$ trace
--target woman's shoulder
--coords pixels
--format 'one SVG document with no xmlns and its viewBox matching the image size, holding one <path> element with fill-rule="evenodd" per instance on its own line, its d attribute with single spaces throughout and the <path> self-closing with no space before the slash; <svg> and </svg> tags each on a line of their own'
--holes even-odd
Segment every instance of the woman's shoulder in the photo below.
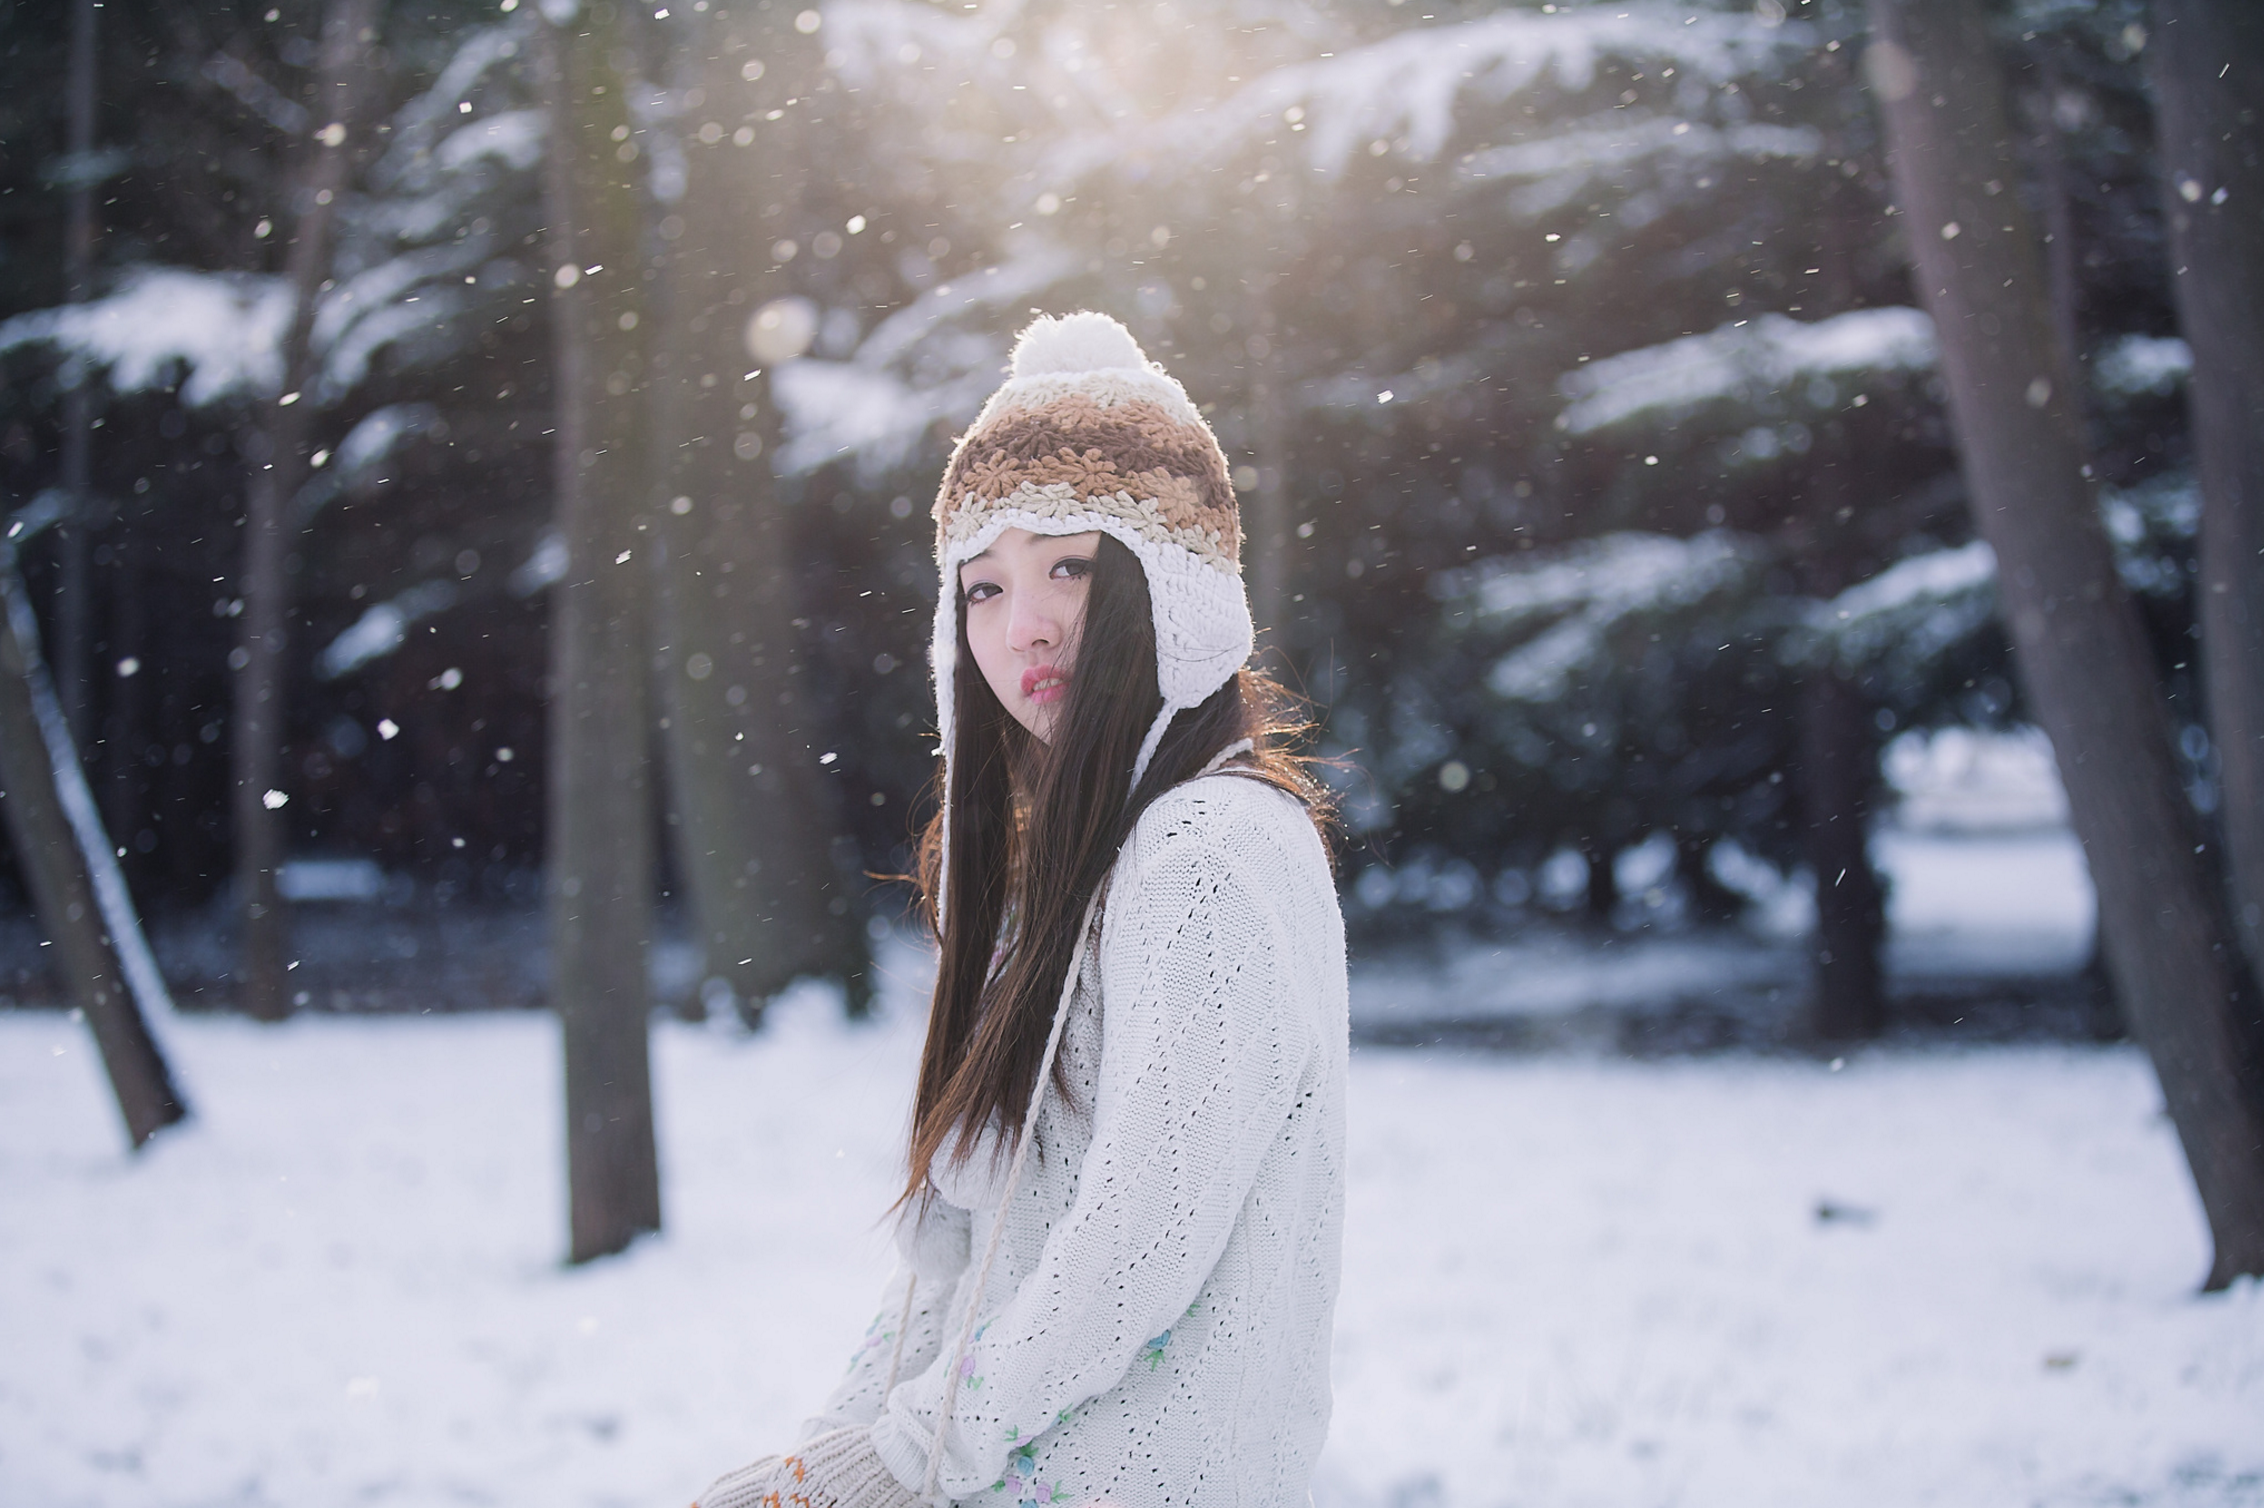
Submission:
<svg viewBox="0 0 2264 1508">
<path fill-rule="evenodd" d="M 1220 772 L 1185 781 L 1160 795 L 1139 817 L 1112 873 L 1103 929 L 1103 949 L 1149 950 L 1160 936 L 1198 949 L 1237 937 L 1253 942 L 1261 935 L 1279 939 L 1297 969 L 1343 969 L 1342 921 L 1327 853 L 1306 805 L 1288 791 L 1258 777 Z"/>
<path fill-rule="evenodd" d="M 1177 868 L 1194 862 L 1205 867 L 1253 865 L 1277 876 L 1285 869 L 1316 869 L 1323 883 L 1327 882 L 1327 857 L 1308 807 L 1297 797 L 1269 780 L 1228 767 L 1187 780 L 1161 793 L 1138 817 L 1119 864 L 1133 878 L 1158 866 Z"/>
</svg>

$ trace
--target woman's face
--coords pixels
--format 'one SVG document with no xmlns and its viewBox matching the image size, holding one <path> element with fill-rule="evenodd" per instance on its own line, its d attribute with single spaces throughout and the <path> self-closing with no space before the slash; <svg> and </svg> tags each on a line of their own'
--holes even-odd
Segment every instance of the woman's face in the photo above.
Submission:
<svg viewBox="0 0 2264 1508">
<path fill-rule="evenodd" d="M 1042 535 L 1013 527 L 959 568 L 967 637 L 976 664 L 996 698 L 1021 725 L 1042 742 L 1049 742 L 1052 726 L 1066 700 L 1077 638 L 1082 625 L 1101 534 Z"/>
</svg>

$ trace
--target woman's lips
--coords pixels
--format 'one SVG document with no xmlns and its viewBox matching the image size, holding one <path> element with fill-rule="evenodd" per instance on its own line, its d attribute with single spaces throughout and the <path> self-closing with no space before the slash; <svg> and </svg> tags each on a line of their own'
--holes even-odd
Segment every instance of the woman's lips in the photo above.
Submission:
<svg viewBox="0 0 2264 1508">
<path fill-rule="evenodd" d="M 1068 673 L 1048 664 L 1027 668 L 1022 675 L 1021 685 L 1023 694 L 1027 700 L 1040 704 L 1052 703 L 1066 694 Z"/>
</svg>

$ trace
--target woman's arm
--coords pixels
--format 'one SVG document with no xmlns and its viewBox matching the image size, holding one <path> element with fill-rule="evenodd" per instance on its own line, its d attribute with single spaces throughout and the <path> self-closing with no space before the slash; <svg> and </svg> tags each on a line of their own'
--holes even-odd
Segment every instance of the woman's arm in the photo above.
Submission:
<svg viewBox="0 0 2264 1508">
<path fill-rule="evenodd" d="M 791 1502 L 802 1508 L 910 1508 L 912 1497 L 881 1463 L 871 1448 L 869 1428 L 881 1410 L 891 1376 L 912 1377 L 933 1366 L 940 1349 L 949 1297 L 968 1261 L 969 1214 L 933 1198 L 923 1207 L 907 1212 L 899 1237 L 901 1261 L 883 1291 L 879 1308 L 845 1373 L 816 1415 L 803 1424 L 801 1444 L 790 1454 L 765 1456 L 716 1480 L 695 1501 L 694 1508 L 780 1508 Z"/>
<path fill-rule="evenodd" d="M 943 1345 L 949 1296 L 968 1261 L 969 1214 L 933 1197 L 923 1209 L 908 1211 L 900 1243 L 902 1261 L 884 1290 L 879 1307 L 847 1369 L 818 1412 L 803 1425 L 804 1440 L 837 1428 L 872 1425 L 880 1414 L 892 1373 L 897 1380 L 918 1376 L 934 1364 Z"/>
<path fill-rule="evenodd" d="M 1292 1104 L 1316 1036 L 1310 1002 L 1291 986 L 1300 950 L 1317 946 L 1298 926 L 1290 892 L 1307 893 L 1282 866 L 1281 820 L 1305 821 L 1279 796 L 1249 792 L 1271 810 L 1234 798 L 1160 803 L 1145 816 L 1128 846 L 1108 905 L 1101 943 L 1102 1049 L 1093 1107 L 1094 1127 L 1072 1207 L 1052 1227 L 1034 1270 L 986 1320 L 962 1365 L 939 1481 L 944 1495 L 962 1498 L 997 1483 L 1011 1451 L 1052 1427 L 1067 1411 L 1116 1385 L 1148 1340 L 1178 1322 L 1209 1278 Z M 872 1430 L 873 1445 L 900 1482 L 922 1481 L 947 1382 L 940 1365 L 896 1387 Z M 1323 863 L 1307 829 L 1311 861 Z"/>
</svg>

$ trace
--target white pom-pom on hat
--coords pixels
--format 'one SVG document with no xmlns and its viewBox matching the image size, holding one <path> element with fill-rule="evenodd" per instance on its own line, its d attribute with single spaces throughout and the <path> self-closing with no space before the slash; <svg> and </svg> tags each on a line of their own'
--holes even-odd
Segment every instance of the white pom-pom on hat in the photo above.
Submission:
<svg viewBox="0 0 2264 1508">
<path fill-rule="evenodd" d="M 1111 316 L 1093 311 L 1081 311 L 1062 316 L 1041 316 L 1022 332 L 1013 351 L 1009 380 L 1049 374 L 1071 374 L 1118 369 L 1148 372 L 1149 364 L 1143 350 L 1127 328 Z"/>
</svg>

